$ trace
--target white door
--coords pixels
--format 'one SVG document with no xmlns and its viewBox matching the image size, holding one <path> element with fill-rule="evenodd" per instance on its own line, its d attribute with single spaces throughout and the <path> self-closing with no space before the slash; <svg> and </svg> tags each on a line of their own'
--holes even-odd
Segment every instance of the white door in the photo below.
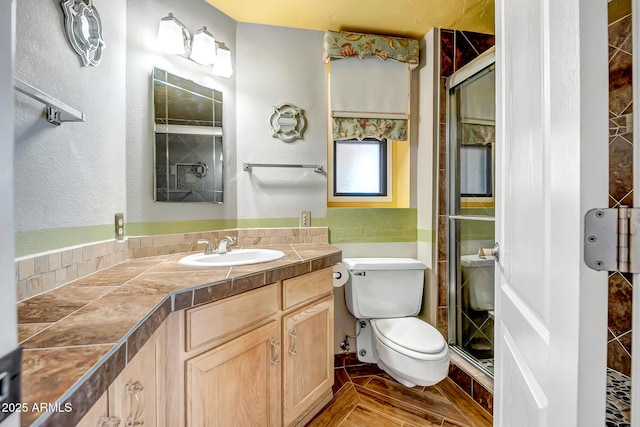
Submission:
<svg viewBox="0 0 640 427">
<path fill-rule="evenodd" d="M 607 0 L 496 0 L 496 67 L 497 109 L 496 240 L 501 247 L 496 272 L 496 361 L 494 425 L 509 427 L 541 426 L 556 427 L 603 427 L 605 415 L 607 298 L 606 273 L 590 270 L 583 262 L 583 216 L 590 208 L 608 207 L 608 133 Z"/>
</svg>

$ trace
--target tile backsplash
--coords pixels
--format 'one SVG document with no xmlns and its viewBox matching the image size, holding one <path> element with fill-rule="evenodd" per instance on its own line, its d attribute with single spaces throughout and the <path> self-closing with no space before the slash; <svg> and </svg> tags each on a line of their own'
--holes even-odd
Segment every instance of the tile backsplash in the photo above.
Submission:
<svg viewBox="0 0 640 427">
<path fill-rule="evenodd" d="M 634 191 L 633 174 L 633 129 L 631 118 L 633 110 L 632 53 L 632 16 L 628 15 L 609 25 L 609 137 L 608 141 L 609 147 L 609 207 L 614 208 L 624 205 L 633 206 Z M 610 272 L 608 280 L 608 328 L 607 351 L 608 367 L 630 377 L 632 360 L 631 348 L 632 330 L 632 311 L 633 277 L 629 274 L 618 272 Z"/>
<path fill-rule="evenodd" d="M 195 251 L 200 250 L 203 246 L 197 244 L 197 239 L 206 239 L 214 242 L 227 235 L 237 237 L 237 246 L 245 246 L 287 244 L 329 243 L 329 232 L 327 227 L 310 227 L 306 228 L 273 228 L 235 229 L 147 236 L 133 236 L 121 241 L 113 240 L 65 248 L 18 258 L 15 263 L 17 294 L 18 302 L 55 288 L 77 279 L 130 259 Z"/>
</svg>

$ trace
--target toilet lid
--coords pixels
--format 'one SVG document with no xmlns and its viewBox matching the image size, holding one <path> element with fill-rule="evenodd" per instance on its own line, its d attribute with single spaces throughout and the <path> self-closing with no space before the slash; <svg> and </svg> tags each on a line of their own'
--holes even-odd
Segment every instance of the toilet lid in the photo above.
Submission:
<svg viewBox="0 0 640 427">
<path fill-rule="evenodd" d="M 446 344 L 444 339 L 440 332 L 431 325 L 415 317 L 378 319 L 371 322 L 375 331 L 391 342 L 399 346 L 419 353 L 432 354 L 439 353 L 445 348 Z"/>
</svg>

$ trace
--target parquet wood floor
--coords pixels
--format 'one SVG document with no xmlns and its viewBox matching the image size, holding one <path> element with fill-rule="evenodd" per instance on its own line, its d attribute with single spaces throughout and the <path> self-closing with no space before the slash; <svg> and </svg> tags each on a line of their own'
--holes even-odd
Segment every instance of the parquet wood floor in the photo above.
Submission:
<svg viewBox="0 0 640 427">
<path fill-rule="evenodd" d="M 448 378 L 434 386 L 408 388 L 398 383 L 375 365 L 361 365 L 335 368 L 334 399 L 306 426 L 311 427 L 486 427 L 492 426 L 492 416 Z"/>
</svg>

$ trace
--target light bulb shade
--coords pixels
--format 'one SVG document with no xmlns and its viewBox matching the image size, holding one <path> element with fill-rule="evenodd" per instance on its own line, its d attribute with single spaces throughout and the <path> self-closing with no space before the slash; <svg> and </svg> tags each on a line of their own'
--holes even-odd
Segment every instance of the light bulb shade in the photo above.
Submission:
<svg viewBox="0 0 640 427">
<path fill-rule="evenodd" d="M 225 47 L 219 46 L 217 52 L 217 57 L 213 69 L 213 74 L 227 78 L 231 77 L 233 73 L 231 58 L 231 54 L 230 50 Z"/>
<path fill-rule="evenodd" d="M 160 48 L 168 54 L 174 54 L 185 55 L 186 53 L 185 47 L 184 28 L 171 14 L 160 21 L 157 37 L 157 42 Z"/>
<path fill-rule="evenodd" d="M 192 42 L 191 51 L 189 58 L 194 61 L 202 65 L 210 65 L 214 63 L 216 59 L 216 43 L 212 34 L 207 31 L 206 27 L 203 27 L 194 34 Z"/>
</svg>

